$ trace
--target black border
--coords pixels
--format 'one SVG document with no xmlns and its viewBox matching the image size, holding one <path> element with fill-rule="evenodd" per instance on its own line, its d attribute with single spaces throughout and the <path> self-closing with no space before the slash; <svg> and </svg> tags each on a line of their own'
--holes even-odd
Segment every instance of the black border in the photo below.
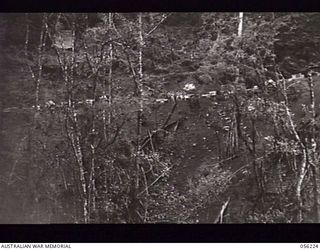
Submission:
<svg viewBox="0 0 320 250">
<path fill-rule="evenodd" d="M 90 243 L 97 242 L 101 243 L 122 242 L 152 242 L 156 243 L 163 242 L 192 242 L 223 243 L 227 242 L 242 243 L 252 242 L 263 243 L 282 243 L 320 242 L 320 224 L 264 224 L 214 225 L 174 225 L 168 224 L 166 225 L 0 225 L 0 242 L 53 242 Z M 320 0 L 292 0 L 287 2 L 283 0 L 213 0 L 1 0 L 0 12 L 134 12 L 138 11 L 171 12 L 228 11 L 279 11 L 283 12 L 294 11 L 320 11 Z"/>
<path fill-rule="evenodd" d="M 247 243 L 251 242 L 262 243 L 308 243 L 320 241 L 320 224 L 260 224 L 206 225 L 178 225 L 176 224 L 148 225 L 73 225 L 4 225 L 0 226 L 0 242 L 18 242 L 22 243 L 37 242 L 41 243 L 50 242 L 61 243 L 65 242 L 74 243 L 140 243 L 179 243 L 183 242 L 188 243 Z"/>
<path fill-rule="evenodd" d="M 320 5 L 318 0 L 235 0 L 1 0 L 0 8 L 0 12 L 135 12 L 140 11 L 151 12 L 182 12 L 227 11 L 233 12 L 234 11 L 279 11 L 283 12 L 292 11 L 320 11 Z"/>
</svg>

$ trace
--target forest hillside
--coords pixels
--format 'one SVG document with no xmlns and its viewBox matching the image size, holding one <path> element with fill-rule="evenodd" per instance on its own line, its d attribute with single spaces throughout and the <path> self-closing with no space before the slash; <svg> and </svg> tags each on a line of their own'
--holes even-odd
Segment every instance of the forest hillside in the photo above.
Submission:
<svg viewBox="0 0 320 250">
<path fill-rule="evenodd" d="M 320 54 L 320 13 L 220 13 L 38 13 L 0 14 L 0 169 L 0 223 L 250 223 L 320 223 L 320 154 L 319 150 Z"/>
</svg>

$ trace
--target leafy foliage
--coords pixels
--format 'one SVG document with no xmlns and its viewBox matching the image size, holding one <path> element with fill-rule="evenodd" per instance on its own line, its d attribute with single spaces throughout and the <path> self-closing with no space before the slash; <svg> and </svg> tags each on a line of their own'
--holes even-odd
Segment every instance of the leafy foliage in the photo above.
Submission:
<svg viewBox="0 0 320 250">
<path fill-rule="evenodd" d="M 0 33 L 6 33 L 3 51 L 9 64 L 1 62 L 6 74 L 1 116 L 14 112 L 25 126 L 10 125 L 10 116 L 1 126 L 2 134 L 15 135 L 11 141 L 4 139 L 12 156 L 6 158 L 1 186 L 5 187 L 2 195 L 7 201 L 9 192 L 22 199 L 21 222 L 38 223 L 66 222 L 75 223 L 142 223 L 254 222 L 271 223 L 300 221 L 299 214 L 303 211 L 305 221 L 313 221 L 316 204 L 313 200 L 317 188 L 316 173 L 311 171 L 312 166 L 318 164 L 318 155 L 314 147 L 318 142 L 318 118 L 313 116 L 318 110 L 318 76 L 290 75 L 317 69 L 318 55 L 317 13 L 244 13 L 243 33 L 238 35 L 239 13 L 133 13 L 65 14 L 46 14 L 9 15 L 2 19 Z M 315 105 L 312 105 L 312 92 L 315 97 Z"/>
</svg>

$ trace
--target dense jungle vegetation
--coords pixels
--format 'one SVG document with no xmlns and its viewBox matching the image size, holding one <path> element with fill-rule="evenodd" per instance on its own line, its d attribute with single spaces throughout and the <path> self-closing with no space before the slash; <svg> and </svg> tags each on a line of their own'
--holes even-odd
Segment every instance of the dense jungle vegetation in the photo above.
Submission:
<svg viewBox="0 0 320 250">
<path fill-rule="evenodd" d="M 38 13 L 0 14 L 0 168 L 0 223 L 291 223 L 320 222 L 319 102 L 320 98 L 320 13 L 226 13 Z"/>
</svg>

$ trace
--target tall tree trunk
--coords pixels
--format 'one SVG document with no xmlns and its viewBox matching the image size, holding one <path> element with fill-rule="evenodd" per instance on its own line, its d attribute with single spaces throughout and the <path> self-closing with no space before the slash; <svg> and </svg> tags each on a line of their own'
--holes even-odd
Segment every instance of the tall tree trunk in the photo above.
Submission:
<svg viewBox="0 0 320 250">
<path fill-rule="evenodd" d="M 89 192 L 88 187 L 85 176 L 85 168 L 83 160 L 84 158 L 82 151 L 81 144 L 81 134 L 78 122 L 77 114 L 73 106 L 73 100 L 69 99 L 68 103 L 72 105 L 70 107 L 72 110 L 74 124 L 75 142 L 76 152 L 78 163 L 80 176 L 80 180 L 82 188 L 83 196 L 83 213 L 84 223 L 90 223 L 90 209 Z M 69 97 L 73 98 L 72 97 L 72 90 L 74 86 L 74 70 L 76 62 L 76 56 L 75 52 L 76 42 L 76 34 L 75 36 L 76 28 L 76 22 L 75 24 L 76 15 L 74 15 L 72 22 L 72 38 L 73 40 L 72 53 L 70 69 L 70 81 L 71 85 L 69 88 Z M 66 74 L 67 77 L 67 71 Z M 68 79 L 67 80 L 68 83 Z"/>
<path fill-rule="evenodd" d="M 310 101 L 311 123 L 311 136 L 310 140 L 311 146 L 311 155 L 310 159 L 309 159 L 312 171 L 313 177 L 313 185 L 314 207 L 314 213 L 315 221 L 316 223 L 320 223 L 320 196 L 319 198 L 320 190 L 319 184 L 320 178 L 318 166 L 320 164 L 318 163 L 317 150 L 316 126 L 316 117 L 315 106 L 314 85 L 312 75 L 310 74 L 308 78 L 309 87 L 310 95 Z"/>
<path fill-rule="evenodd" d="M 30 131 L 35 131 L 38 127 L 40 116 L 40 86 L 42 78 L 43 54 L 46 42 L 46 38 L 47 34 L 45 27 L 46 18 L 46 14 L 42 14 L 41 24 L 41 28 L 39 36 L 39 43 L 38 43 L 36 55 L 34 59 L 35 67 L 32 67 L 29 62 L 30 56 L 29 50 L 30 28 L 30 22 L 29 15 L 27 12 L 25 15 L 26 27 L 26 31 L 24 45 L 24 54 L 27 61 L 27 66 L 32 79 L 34 84 L 34 107 L 33 120 L 32 129 L 31 127 L 28 134 L 29 138 L 29 141 L 31 141 L 34 133 Z M 32 166 L 37 167 L 37 163 L 32 161 L 31 154 L 30 155 L 30 161 Z M 30 190 L 33 180 L 29 178 L 28 182 L 29 186 L 28 189 Z M 35 198 L 35 209 L 38 213 L 38 203 Z M 33 146 L 30 142 L 28 150 L 32 152 Z M 38 190 L 35 190 L 36 194 L 37 195 Z"/>
<path fill-rule="evenodd" d="M 301 165 L 299 169 L 298 176 L 298 178 L 296 188 L 296 196 L 298 205 L 297 222 L 302 222 L 303 220 L 303 207 L 302 190 L 302 186 L 307 169 L 307 164 L 308 150 L 304 144 L 295 127 L 293 120 L 292 115 L 289 108 L 289 103 L 287 93 L 286 79 L 278 79 L 278 83 L 282 83 L 282 92 L 284 99 L 284 107 L 288 121 L 291 132 L 294 135 L 295 139 L 299 145 L 302 152 L 302 156 Z"/>
<path fill-rule="evenodd" d="M 238 36 L 241 37 L 243 32 L 243 12 L 239 12 L 239 17 L 238 32 Z"/>
<path fill-rule="evenodd" d="M 30 74 L 34 82 L 35 86 L 35 105 L 36 111 L 40 109 L 39 103 L 40 95 L 40 87 L 42 75 L 43 59 L 43 54 L 46 42 L 47 33 L 45 27 L 46 18 L 46 14 L 43 14 L 41 23 L 42 21 L 41 29 L 39 37 L 39 43 L 37 49 L 36 70 L 33 69 L 29 63 L 27 63 Z M 29 43 L 30 29 L 30 25 L 29 14 L 25 13 L 26 25 L 26 32 L 25 37 L 24 52 L 26 60 L 29 60 Z"/>
<path fill-rule="evenodd" d="M 43 14 L 42 21 L 40 37 L 39 41 L 38 50 L 38 63 L 37 61 L 38 67 L 38 75 L 36 81 L 36 87 L 35 85 L 36 91 L 36 107 L 40 106 L 39 105 L 40 86 L 40 82 L 42 77 L 42 63 L 43 51 L 45 46 L 46 40 L 46 34 L 44 24 L 45 14 Z"/>
<path fill-rule="evenodd" d="M 135 192 L 135 196 L 134 198 L 138 200 L 137 195 L 139 191 L 140 177 L 140 164 L 141 158 L 140 160 L 141 150 L 141 126 L 142 120 L 141 120 L 143 109 L 143 97 L 144 93 L 143 88 L 143 49 L 144 43 L 143 34 L 143 30 L 142 13 L 139 13 L 138 19 L 139 31 L 139 42 L 138 75 L 138 87 L 137 89 L 139 101 L 139 109 L 137 113 L 137 129 L 136 156 L 135 165 L 136 163 L 136 175 Z M 138 213 L 137 209 L 135 212 Z"/>
<path fill-rule="evenodd" d="M 83 211 L 83 215 L 84 223 L 89 223 L 90 219 L 89 208 L 88 193 L 86 180 L 85 175 L 85 169 L 83 159 L 83 155 L 80 142 L 80 137 L 81 135 L 79 131 L 78 124 L 77 114 L 73 111 L 73 119 L 75 126 L 76 127 L 70 128 L 69 129 L 69 135 L 72 145 L 77 162 L 77 164 L 79 168 L 80 182 L 82 189 Z"/>
<path fill-rule="evenodd" d="M 79 175 L 79 183 L 76 183 L 76 185 L 80 185 L 81 194 L 82 210 L 82 215 L 84 223 L 89 223 L 90 218 L 88 196 L 88 189 L 85 174 L 86 176 L 86 172 L 84 162 L 84 156 L 82 151 L 81 142 L 81 134 L 79 126 L 78 115 L 74 107 L 73 93 L 72 93 L 75 82 L 74 79 L 74 72 L 76 60 L 75 47 L 76 43 L 75 28 L 76 30 L 75 16 L 73 16 L 72 25 L 72 33 L 73 45 L 71 51 L 71 59 L 67 61 L 66 52 L 59 50 L 55 45 L 54 47 L 55 51 L 61 71 L 63 75 L 64 83 L 66 90 L 66 103 L 65 126 L 68 138 L 69 138 L 78 169 L 75 170 Z M 53 43 L 54 41 L 54 34 L 51 34 L 50 28 L 47 22 L 45 24 L 48 36 Z M 55 33 L 57 33 L 57 27 L 61 14 L 57 14 L 57 22 L 55 26 Z"/>
<path fill-rule="evenodd" d="M 106 141 L 110 141 L 110 133 L 112 117 L 112 98 L 113 84 L 112 80 L 113 70 L 112 71 L 113 65 L 113 43 L 114 42 L 110 41 L 108 49 L 108 64 L 109 62 L 108 68 L 108 70 L 106 66 L 105 83 L 105 84 L 103 92 L 104 97 L 106 98 L 108 92 L 108 99 L 107 97 L 109 110 L 108 113 L 108 118 L 107 120 L 107 115 L 105 110 L 103 110 L 104 133 L 104 137 Z M 111 35 L 111 31 L 113 26 L 113 15 L 112 13 L 108 13 L 108 30 Z"/>
<path fill-rule="evenodd" d="M 90 213 L 92 216 L 93 221 L 95 221 L 97 213 L 96 208 L 97 210 L 96 202 L 98 194 L 97 192 L 96 185 L 96 137 L 97 133 L 96 118 L 96 105 L 95 101 L 93 101 L 92 105 L 91 124 L 91 139 L 90 143 L 91 155 L 91 167 L 89 181 L 88 189 L 88 193 L 89 197 L 88 198 Z M 96 95 L 97 85 L 97 75 L 95 75 L 93 82 L 93 87 L 92 100 L 97 100 L 97 93 Z"/>
<path fill-rule="evenodd" d="M 108 125 L 111 126 L 112 112 L 111 108 L 112 104 L 112 92 L 113 88 L 112 77 L 113 71 L 112 73 L 113 61 L 113 44 L 111 41 L 109 44 L 109 69 L 108 80 L 109 86 L 108 90 L 109 94 L 109 110 Z M 110 13 L 108 14 L 108 18 L 109 24 L 108 22 L 109 28 L 109 33 L 111 30 L 113 21 L 113 17 L 112 13 Z"/>
</svg>

